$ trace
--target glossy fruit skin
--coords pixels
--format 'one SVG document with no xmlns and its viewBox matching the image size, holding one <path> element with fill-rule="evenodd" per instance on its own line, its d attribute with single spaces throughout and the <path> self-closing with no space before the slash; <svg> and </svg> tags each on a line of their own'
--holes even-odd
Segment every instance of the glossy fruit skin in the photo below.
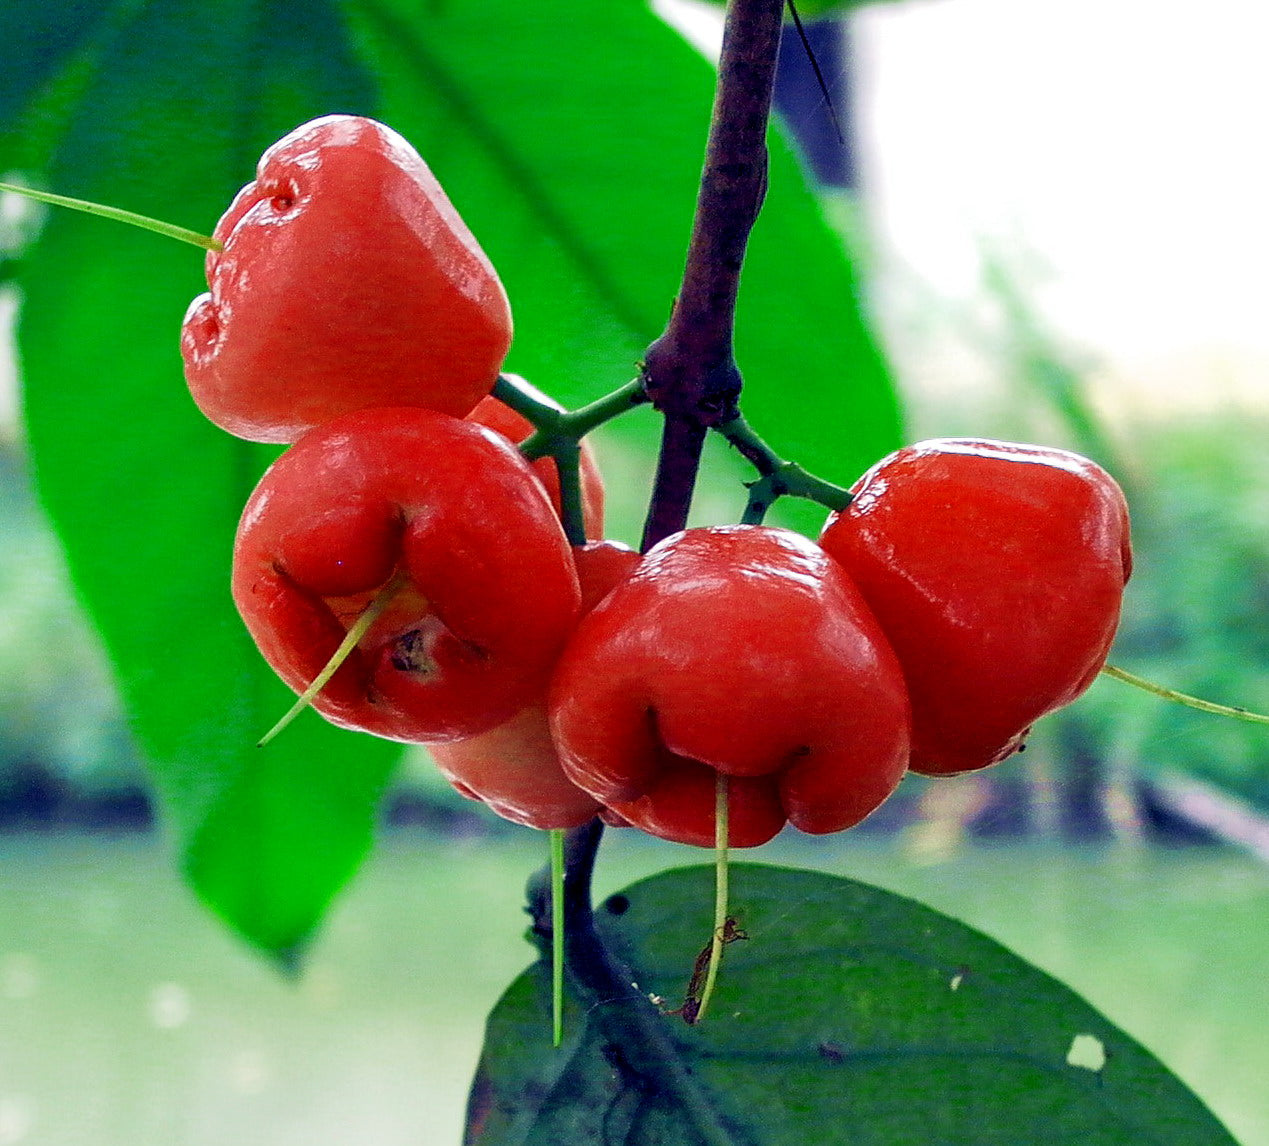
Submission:
<svg viewBox="0 0 1269 1146">
<path fill-rule="evenodd" d="M 505 723 L 480 736 L 447 744 L 429 745 L 429 752 L 441 773 L 465 796 L 482 801 L 504 819 L 537 829 L 568 829 L 585 823 L 601 811 L 598 801 L 575 785 L 563 771 L 548 725 L 545 693 Z M 630 574 L 641 560 L 639 554 L 617 541 L 595 541 L 573 550 L 581 588 L 583 616 Z"/>
<path fill-rule="evenodd" d="M 442 741 L 482 733 L 508 719 L 543 692 L 558 653 L 576 621 L 581 596 L 569 546 L 543 489 L 517 451 L 498 434 L 469 422 L 417 408 L 382 408 L 346 414 L 308 433 L 268 469 L 244 510 L 235 544 L 232 590 L 238 609 L 266 660 L 294 691 L 302 691 L 320 671 L 368 602 L 399 573 L 405 584 L 313 703 L 332 723 L 404 742 Z"/>
<path fill-rule="evenodd" d="M 757 846 L 774 836 L 788 820 L 803 831 L 826 834 L 854 825 L 883 802 L 904 773 L 909 751 L 908 704 L 901 670 L 880 629 L 847 576 L 815 544 L 785 530 L 745 525 L 686 530 L 650 549 L 639 568 L 579 624 L 558 664 L 549 699 L 552 733 L 565 770 L 576 783 L 637 828 L 674 841 L 713 846 L 715 772 L 730 776 L 730 842 L 737 847 Z"/>
<path fill-rule="evenodd" d="M 490 390 L 511 342 L 512 324 L 508 301 L 497 274 L 424 162 L 401 135 L 363 116 L 334 115 L 304 124 L 270 147 L 260 159 L 256 180 L 243 187 L 213 232 L 224 250 L 208 252 L 205 265 L 210 291 L 193 300 L 184 320 L 181 343 L 190 393 L 207 418 L 237 436 L 261 442 L 294 442 L 307 430 L 342 413 L 368 407 L 415 405 L 462 417 Z"/>
<path fill-rule="evenodd" d="M 913 709 L 913 771 L 934 776 L 983 768 L 1016 752 L 1035 719 L 1074 700 L 1091 684 L 1105 661 L 1117 627 L 1122 596 L 1132 565 L 1128 512 L 1121 489 L 1106 472 L 1087 459 L 1063 450 L 978 439 L 939 439 L 904 448 L 876 464 L 853 486 L 854 502 L 829 520 L 819 542 L 850 574 L 880 622 L 904 667 Z"/>
<path fill-rule="evenodd" d="M 584 439 L 580 446 L 580 475 L 582 491 L 583 520 L 586 537 L 591 540 L 602 539 L 604 526 L 604 485 L 593 450 Z M 497 431 L 516 444 L 524 442 L 534 431 L 534 426 L 528 419 L 491 395 L 483 398 L 467 417 Z M 530 464 L 544 486 L 556 510 L 560 513 L 560 484 L 557 466 L 553 458 L 543 457 Z M 516 375 L 508 375 L 519 389 L 530 392 L 540 401 L 562 410 L 558 403 Z"/>
</svg>

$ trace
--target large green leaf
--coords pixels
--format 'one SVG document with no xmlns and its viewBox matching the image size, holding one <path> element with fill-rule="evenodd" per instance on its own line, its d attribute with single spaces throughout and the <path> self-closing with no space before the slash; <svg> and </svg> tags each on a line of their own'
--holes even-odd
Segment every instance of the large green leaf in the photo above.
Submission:
<svg viewBox="0 0 1269 1146">
<path fill-rule="evenodd" d="M 419 20 L 413 0 L 344 0 L 363 44 L 383 82 L 383 111 L 425 154 L 498 267 L 513 303 L 518 329 L 508 365 L 571 404 L 595 397 L 633 377 L 640 354 L 663 328 L 681 275 L 704 151 L 714 78 L 706 61 L 652 14 L 645 0 L 562 0 L 546 5 L 510 0 L 450 0 Z M 790 148 L 774 130 L 768 200 L 751 241 L 739 302 L 737 344 L 747 417 L 777 450 L 828 476 L 850 481 L 898 442 L 899 429 L 894 387 L 861 311 L 857 284 L 839 238 L 830 230 Z M 637 416 L 632 433 L 653 434 L 653 420 Z"/>
<path fill-rule="evenodd" d="M 40 493 L 63 539 L 74 580 L 107 645 L 142 749 L 150 762 L 195 887 L 236 929 L 267 950 L 292 950 L 310 933 L 336 888 L 353 872 L 370 843 L 374 805 L 398 751 L 307 718 L 263 752 L 252 746 L 292 699 L 264 666 L 234 613 L 228 594 L 229 554 L 237 516 L 269 453 L 225 435 L 201 419 L 183 386 L 177 342 L 181 313 L 203 283 L 198 249 L 67 213 L 55 213 L 28 264 L 21 328 L 26 424 Z M 372 87 L 347 50 L 337 21 L 327 6 L 241 1 L 211 5 L 184 0 L 156 0 L 118 31 L 106 48 L 59 145 L 49 179 L 59 190 L 209 230 L 265 144 L 305 117 L 333 106 L 368 108 Z"/>
<path fill-rule="evenodd" d="M 471 1146 L 544 1146 L 559 1142 L 673 1146 L 718 1142 L 772 1146 L 839 1143 L 861 1146 L 934 1143 L 944 1146 L 1232 1146 L 1234 1140 L 1205 1107 L 1158 1060 L 1065 987 L 975 930 L 906 898 L 837 877 L 751 865 L 732 867 L 733 911 L 747 937 L 728 946 L 710 1016 L 695 1028 L 668 1014 L 662 1019 L 683 1070 L 678 1088 L 655 1087 L 631 1068 L 643 1049 L 631 1043 L 621 1001 L 571 993 L 564 1047 L 550 1048 L 549 974 L 540 963 L 515 982 L 493 1012 L 469 1110 Z M 599 929 L 644 995 L 676 1005 L 712 923 L 712 868 L 698 867 L 663 873 L 609 898 L 599 911 Z"/>
</svg>

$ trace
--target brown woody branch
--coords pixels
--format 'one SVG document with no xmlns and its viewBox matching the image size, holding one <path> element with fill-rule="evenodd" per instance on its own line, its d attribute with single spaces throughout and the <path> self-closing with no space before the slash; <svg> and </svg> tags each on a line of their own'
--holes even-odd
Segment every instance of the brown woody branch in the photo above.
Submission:
<svg viewBox="0 0 1269 1146">
<path fill-rule="evenodd" d="M 767 171 L 766 138 L 784 0 L 731 0 L 728 9 L 706 156 L 683 280 L 666 331 L 649 347 L 644 359 L 643 382 L 647 395 L 666 418 L 657 473 L 643 537 L 644 550 L 686 525 L 706 430 L 737 418 L 742 379 L 732 351 L 735 307 L 746 246 L 765 194 Z"/>
</svg>

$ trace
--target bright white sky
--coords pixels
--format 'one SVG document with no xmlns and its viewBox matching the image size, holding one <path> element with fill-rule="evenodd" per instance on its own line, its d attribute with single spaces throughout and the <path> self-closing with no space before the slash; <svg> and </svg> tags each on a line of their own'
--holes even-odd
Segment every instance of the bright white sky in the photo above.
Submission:
<svg viewBox="0 0 1269 1146">
<path fill-rule="evenodd" d="M 1182 401 L 1269 395 L 1269 71 L 1263 50 L 1269 41 L 1269 7 L 1237 0 L 965 0 L 908 0 L 866 8 L 855 17 L 867 225 L 892 267 L 905 268 L 882 295 L 900 309 L 916 306 L 915 284 L 951 309 L 981 304 L 980 253 L 984 240 L 1006 248 L 1051 327 L 1100 366 L 1106 381 L 1136 399 L 1153 390 Z M 718 10 L 686 0 L 655 0 L 658 9 L 674 9 L 703 43 L 718 41 Z M 954 372 L 975 368 L 932 345 L 895 349 L 914 367 L 924 355 Z"/>
</svg>

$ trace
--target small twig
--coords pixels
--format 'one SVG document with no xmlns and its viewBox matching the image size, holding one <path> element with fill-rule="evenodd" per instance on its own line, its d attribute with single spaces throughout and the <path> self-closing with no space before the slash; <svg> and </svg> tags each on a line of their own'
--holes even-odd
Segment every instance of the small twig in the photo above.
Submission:
<svg viewBox="0 0 1269 1146">
<path fill-rule="evenodd" d="M 520 406 L 514 408 L 538 427 L 536 432 L 520 444 L 521 452 L 530 460 L 552 454 L 556 443 L 562 440 L 578 441 L 598 427 L 649 400 L 643 388 L 643 378 L 637 378 L 601 398 L 573 411 L 560 411 L 538 404 L 531 409 L 525 400 L 527 396 L 519 392 Z M 495 387 L 494 395 L 504 401 L 506 391 Z"/>
<path fill-rule="evenodd" d="M 663 429 L 652 494 L 641 540 L 641 551 L 646 552 L 660 541 L 686 527 L 707 429 L 693 419 L 667 414 Z"/>
<path fill-rule="evenodd" d="M 742 520 L 743 524 L 761 524 L 770 508 L 780 496 L 794 496 L 813 501 L 835 511 L 843 509 L 852 501 L 852 495 L 849 490 L 811 474 L 799 465 L 780 458 L 749 426 L 742 416 L 716 428 L 740 454 L 752 463 L 761 477 L 749 486 L 749 498 Z"/>
<path fill-rule="evenodd" d="M 575 411 L 566 411 L 516 382 L 512 376 L 500 375 L 493 386 L 492 395 L 531 422 L 536 430 L 519 445 L 520 452 L 530 462 L 547 456 L 554 460 L 560 484 L 561 520 L 571 545 L 580 546 L 586 543 L 580 470 L 580 441 L 587 434 L 600 425 L 647 401 L 640 378 Z"/>
<path fill-rule="evenodd" d="M 787 6 L 798 36 L 812 69 L 821 93 L 825 101 L 825 107 L 835 132 L 838 142 L 844 147 L 846 143 L 846 138 L 836 112 L 836 108 L 818 59 L 812 47 L 804 25 L 794 0 L 786 0 Z"/>
</svg>

